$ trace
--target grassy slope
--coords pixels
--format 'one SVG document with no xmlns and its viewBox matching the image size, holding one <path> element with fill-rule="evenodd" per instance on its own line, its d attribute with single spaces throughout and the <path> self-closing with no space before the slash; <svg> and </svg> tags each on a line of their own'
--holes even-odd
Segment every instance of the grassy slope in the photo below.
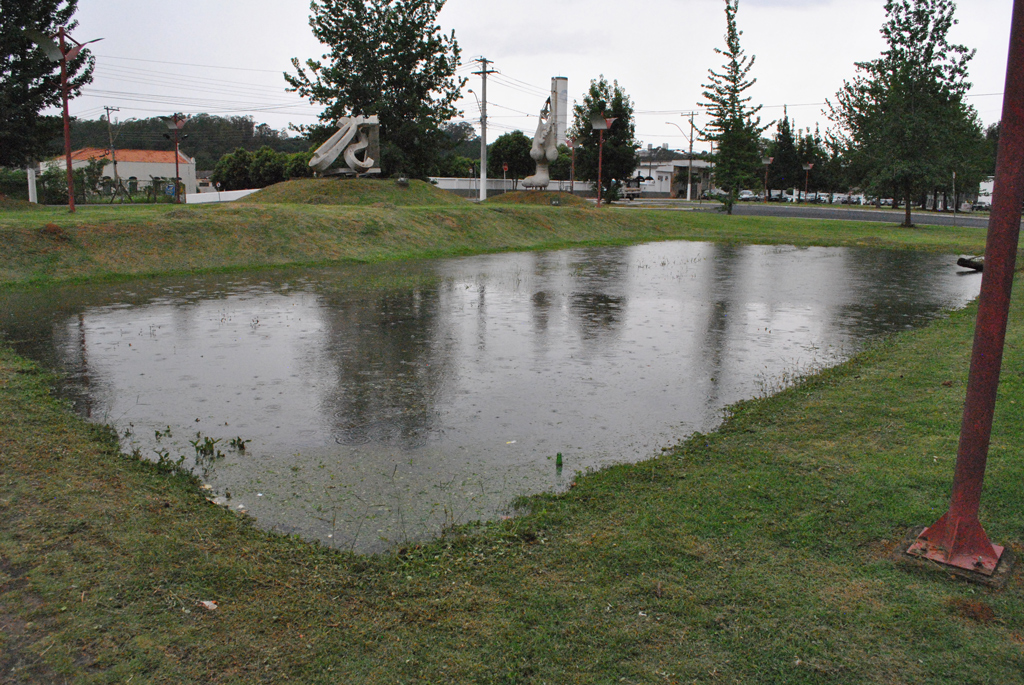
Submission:
<svg viewBox="0 0 1024 685">
<path fill-rule="evenodd" d="M 73 216 L 58 208 L 0 212 L 0 285 L 133 276 L 185 271 L 254 268 L 292 264 L 320 264 L 348 260 L 368 261 L 559 247 L 583 244 L 606 244 L 669 239 L 711 240 L 767 244 L 826 245 L 863 245 L 977 253 L 984 251 L 984 230 L 941 227 L 904 229 L 889 224 L 726 216 L 708 213 L 507 205 L 477 206 L 462 202 L 448 206 L 315 206 L 299 204 L 243 204 L 175 206 L 84 207 Z"/>
<path fill-rule="evenodd" d="M 556 200 L 563 206 L 585 207 L 596 209 L 595 205 L 583 198 L 563 191 L 513 191 L 490 197 L 486 200 L 486 204 L 550 206 Z"/>
<path fill-rule="evenodd" d="M 974 308 L 920 331 L 900 336 L 775 398 L 742 403 L 719 431 L 690 441 L 652 461 L 586 475 L 567 495 L 532 497 L 524 517 L 453 532 L 448 538 L 392 556 L 355 557 L 264 533 L 203 500 L 194 483 L 117 454 L 114 439 L 75 417 L 49 395 L 49 377 L 0 349 L 0 670 L 14 682 L 84 682 L 251 683 L 474 682 L 1015 683 L 1024 679 L 1024 583 L 1019 572 L 1001 593 L 894 567 L 886 555 L 908 527 L 932 522 L 945 507 L 956 447 Z M 1016 298 L 982 515 L 992 539 L 1022 551 L 1024 465 L 1019 458 L 1024 398 L 1024 300 Z M 214 613 L 196 607 L 199 599 L 219 602 Z"/>
<path fill-rule="evenodd" d="M 315 179 L 311 178 L 283 182 L 263 189 L 238 201 L 242 203 L 268 204 L 273 203 L 347 205 L 438 206 L 468 204 L 467 200 L 418 180 L 411 180 L 406 186 L 399 186 L 394 181 L 369 179 L 348 179 L 341 181 L 334 179 Z"/>
</svg>

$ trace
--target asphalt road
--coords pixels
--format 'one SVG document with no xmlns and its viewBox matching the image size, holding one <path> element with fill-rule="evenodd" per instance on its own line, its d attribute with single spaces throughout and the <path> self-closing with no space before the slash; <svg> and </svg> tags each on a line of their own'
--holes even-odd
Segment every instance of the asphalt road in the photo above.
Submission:
<svg viewBox="0 0 1024 685">
<path fill-rule="evenodd" d="M 737 203 L 732 213 L 740 215 L 770 216 L 837 220 L 870 221 L 899 224 L 904 220 L 904 211 L 865 209 L 859 209 L 848 207 L 833 207 L 817 205 L 801 206 L 789 206 L 777 204 Z M 915 210 L 912 214 L 912 221 L 916 224 L 938 226 L 958 226 L 975 227 L 984 229 L 988 227 L 988 215 L 978 216 L 959 214 L 954 218 L 952 214 L 941 214 Z"/>
<path fill-rule="evenodd" d="M 787 217 L 807 219 L 865 221 L 898 224 L 902 223 L 904 216 L 903 210 L 860 209 L 852 206 L 790 205 L 775 203 L 737 203 L 733 210 L 734 215 Z M 974 227 L 984 229 L 988 228 L 988 215 L 958 214 L 954 220 L 953 214 L 941 214 L 915 210 L 912 214 L 912 221 L 917 225 Z M 720 206 L 716 203 L 697 204 L 678 200 L 657 199 L 628 202 L 616 202 L 614 206 L 654 209 L 689 211 L 705 211 L 718 212 Z"/>
</svg>

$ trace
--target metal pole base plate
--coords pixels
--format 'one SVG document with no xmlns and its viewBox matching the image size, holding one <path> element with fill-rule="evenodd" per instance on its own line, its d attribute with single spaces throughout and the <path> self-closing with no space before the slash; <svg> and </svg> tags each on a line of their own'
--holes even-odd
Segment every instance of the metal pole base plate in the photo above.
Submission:
<svg viewBox="0 0 1024 685">
<path fill-rule="evenodd" d="M 1004 549 L 991 543 L 976 516 L 956 515 L 951 509 L 934 524 L 923 531 L 915 544 L 908 549 L 908 554 L 924 557 L 940 563 L 992 576 Z"/>
<path fill-rule="evenodd" d="M 909 531 L 894 551 L 892 558 L 897 564 L 955 577 L 974 583 L 997 589 L 1003 589 L 1016 566 L 1016 556 L 1011 549 L 998 548 L 1002 552 L 993 572 L 989 574 L 952 565 L 918 554 L 909 554 L 908 550 L 918 543 L 920 534 L 925 530 L 926 526 L 918 526 Z"/>
</svg>

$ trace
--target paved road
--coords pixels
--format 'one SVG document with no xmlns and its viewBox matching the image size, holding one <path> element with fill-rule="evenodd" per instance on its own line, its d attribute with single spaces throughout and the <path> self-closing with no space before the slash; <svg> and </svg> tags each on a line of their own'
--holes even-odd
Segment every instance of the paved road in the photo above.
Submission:
<svg viewBox="0 0 1024 685">
<path fill-rule="evenodd" d="M 863 209 L 844 207 L 832 207 L 816 205 L 808 206 L 789 206 L 772 204 L 738 203 L 734 208 L 734 214 L 744 215 L 862 221 L 871 221 L 901 224 L 905 216 L 903 211 Z M 988 228 L 988 216 L 976 216 L 957 214 L 955 222 L 952 214 L 942 214 L 914 211 L 911 218 L 915 224 L 938 226 L 960 226 Z"/>
<path fill-rule="evenodd" d="M 904 211 L 865 209 L 860 209 L 853 207 L 835 207 L 816 205 L 797 206 L 772 203 L 737 203 L 734 207 L 734 214 L 752 216 L 770 216 L 812 219 L 865 221 L 901 224 L 904 217 Z M 913 211 L 912 218 L 915 224 L 938 226 L 957 226 L 974 227 L 984 229 L 988 228 L 988 215 L 977 216 L 958 214 L 954 222 L 953 214 L 941 214 L 919 211 Z M 718 211 L 719 205 L 706 203 L 702 205 L 676 200 L 653 199 L 636 201 L 631 203 L 617 202 L 614 206 L 653 209 L 688 211 Z"/>
</svg>

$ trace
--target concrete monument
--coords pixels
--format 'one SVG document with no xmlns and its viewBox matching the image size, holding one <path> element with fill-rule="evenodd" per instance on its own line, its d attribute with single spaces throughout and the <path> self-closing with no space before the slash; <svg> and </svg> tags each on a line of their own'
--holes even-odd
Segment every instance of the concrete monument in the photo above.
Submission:
<svg viewBox="0 0 1024 685">
<path fill-rule="evenodd" d="M 555 119 L 551 110 L 551 99 L 549 98 L 541 111 L 538 126 L 530 152 L 531 157 L 536 163 L 536 172 L 522 181 L 524 188 L 546 189 L 550 183 L 549 164 L 557 160 L 558 155 Z"/>
<path fill-rule="evenodd" d="M 567 115 L 567 80 L 563 77 L 554 77 L 552 81 L 551 94 L 540 113 L 540 119 L 530 153 L 537 166 L 535 174 L 524 179 L 522 183 L 525 188 L 546 189 L 550 182 L 549 165 L 558 159 L 558 146 L 565 143 L 565 135 Z"/>
<path fill-rule="evenodd" d="M 321 175 L 345 175 L 350 176 L 380 174 L 379 161 L 380 156 L 379 139 L 379 118 L 375 116 L 357 116 L 340 119 L 337 123 L 339 130 L 315 151 L 309 165 Z M 340 155 L 344 157 L 345 167 L 331 168 Z"/>
</svg>

